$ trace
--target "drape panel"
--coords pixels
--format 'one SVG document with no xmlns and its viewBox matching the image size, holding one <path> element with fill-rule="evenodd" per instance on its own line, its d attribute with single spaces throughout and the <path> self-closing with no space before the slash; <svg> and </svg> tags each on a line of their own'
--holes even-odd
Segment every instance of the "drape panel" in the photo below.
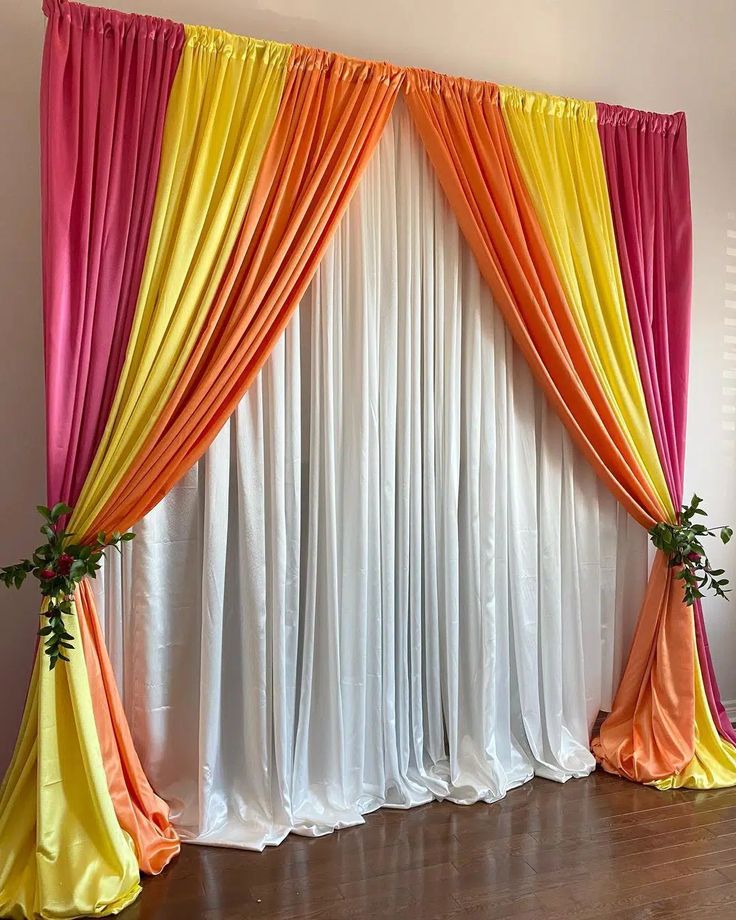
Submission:
<svg viewBox="0 0 736 920">
<path fill-rule="evenodd" d="M 686 135 L 684 115 L 665 116 L 598 104 L 598 124 L 628 308 L 647 405 L 674 506 L 679 507 L 682 500 L 686 416 L 692 245 Z M 693 759 L 678 774 L 657 780 L 661 788 L 681 787 L 710 788 L 732 785 L 736 778 L 733 742 L 736 735 L 721 703 L 706 638 L 700 601 L 693 608 L 696 659 L 694 664 L 695 726 Z M 615 771 L 631 762 L 631 750 L 640 743 L 635 732 L 642 702 L 639 691 L 646 664 L 640 660 L 662 636 L 651 636 L 648 643 L 636 641 L 611 713 L 592 747 L 604 766 Z M 669 724 L 660 730 L 671 731 Z"/>
<path fill-rule="evenodd" d="M 402 81 L 411 112 L 438 177 L 510 331 L 556 411 L 599 476 L 641 525 L 672 519 L 685 411 L 666 390 L 683 380 L 684 351 L 661 333 L 662 311 L 676 313 L 671 328 L 684 329 L 689 275 L 648 265 L 644 276 L 659 279 L 644 301 L 637 252 L 686 255 L 689 215 L 664 222 L 652 245 L 629 225 L 634 210 L 619 187 L 611 200 L 591 104 L 506 90 L 499 103 L 498 87 L 143 18 L 56 1 L 45 5 L 52 21 L 45 46 L 43 160 L 46 350 L 49 366 L 49 491 L 81 488 L 72 526 L 89 540 L 97 528 L 124 529 L 154 505 L 205 451 L 274 348 L 319 262 L 380 136 Z M 155 872 L 177 847 L 163 804 L 155 798 L 137 759 L 94 613 L 93 597 L 85 586 L 75 597 L 87 668 L 36 670 L 16 753 L 0 797 L 0 844 L 12 837 L 12 853 L 0 870 L 0 900 L 16 913 L 32 904 L 47 915 L 113 911 L 132 896 L 129 832 L 141 863 Z M 602 759 L 608 768 L 658 785 L 722 785 L 736 782 L 731 741 L 710 666 L 700 609 L 692 621 L 663 557 L 656 560 L 616 709 L 606 731 L 619 725 Z M 642 188 L 673 181 L 682 189 L 684 131 L 674 147 L 646 148 L 640 162 L 668 161 Z M 82 764 L 87 780 L 66 800 L 67 781 L 54 783 L 41 821 L 36 814 L 36 783 L 69 767 Z M 56 885 L 54 853 L 79 831 L 75 893 Z M 76 116 L 60 126 L 62 171 L 54 177 L 49 152 L 61 110 Z M 34 850 L 43 856 L 28 874 L 17 854 L 34 838 L 33 821 L 44 827 Z M 618 117 L 617 129 L 660 124 L 640 117 Z M 58 92 L 93 73 L 77 93 Z M 620 156 L 627 143 L 620 134 L 610 148 Z M 146 864 L 146 839 L 160 852 Z M 615 228 L 623 256 L 618 264 L 612 239 Z M 653 310 L 648 332 L 640 310 Z M 68 806 L 75 819 L 59 827 Z M 111 802 L 119 827 L 110 826 Z"/>
<path fill-rule="evenodd" d="M 574 319 L 609 403 L 631 447 L 638 467 L 670 521 L 674 512 L 650 424 L 629 325 L 599 139 L 595 103 L 502 87 L 500 91 L 501 110 L 518 162 Z"/>
<path fill-rule="evenodd" d="M 264 368 L 204 458 L 136 528 L 137 540 L 109 560 L 94 590 L 131 728 L 149 777 L 171 805 L 173 820 L 185 840 L 257 848 L 280 842 L 289 831 L 313 835 L 351 824 L 378 806 L 408 807 L 436 798 L 492 801 L 535 773 L 559 780 L 591 771 L 587 726 L 610 701 L 646 577 L 646 534 L 617 505 L 571 442 L 514 346 L 439 186 L 406 110 L 399 105 L 299 308 Z"/>
<path fill-rule="evenodd" d="M 91 519 L 113 491 L 163 412 L 196 346 L 222 278 L 228 267 L 278 110 L 291 49 L 288 45 L 238 37 L 217 30 L 186 26 L 186 41 L 167 112 L 161 166 L 150 241 L 124 368 L 107 421 L 105 432 L 74 513 L 73 526 L 79 533 L 87 533 Z"/>
<path fill-rule="evenodd" d="M 42 218 L 48 501 L 75 503 L 103 432 L 123 362 L 148 241 L 157 178 L 164 117 L 184 38 L 184 26 L 151 17 L 128 16 L 58 0 L 43 0 L 47 21 L 41 86 Z"/>
<path fill-rule="evenodd" d="M 107 502 L 80 509 L 77 526 L 84 532 L 129 526 L 145 514 L 200 457 L 256 375 L 281 333 L 309 282 L 384 128 L 401 82 L 401 71 L 389 65 L 368 63 L 309 49 L 295 48 L 289 63 L 289 74 L 283 100 L 246 219 L 195 348 L 149 438 L 137 455 L 123 454 L 127 462 L 110 464 L 126 472 L 116 489 L 101 487 L 98 492 Z"/>
<path fill-rule="evenodd" d="M 692 239 L 686 121 L 683 113 L 663 115 L 597 103 L 597 119 L 630 323 L 650 418 L 675 508 L 681 505 L 685 458 L 692 261 Z M 736 743 L 736 733 L 721 703 L 703 621 L 702 604 L 698 601 L 694 608 L 698 653 L 710 709 L 721 733 L 727 739 Z"/>
<path fill-rule="evenodd" d="M 72 655 L 61 677 L 49 670 L 43 655 L 37 655 L 15 753 L 0 789 L 0 916 L 61 918 L 117 912 L 135 899 L 140 891 L 138 861 L 134 844 L 119 824 L 107 787 L 107 780 L 94 720 L 84 656 Z M 75 614 L 64 618 L 67 631 L 76 636 L 77 630 Z"/>
<path fill-rule="evenodd" d="M 606 397 L 574 321 L 509 141 L 498 101 L 498 86 L 419 71 L 408 71 L 406 85 L 407 101 L 439 179 L 478 262 L 482 273 L 531 368 L 579 446 L 616 497 L 636 520 L 647 527 L 666 516 L 667 508 L 643 479 L 629 442 Z"/>
<path fill-rule="evenodd" d="M 525 202 L 528 194 L 511 154 L 501 111 L 496 104 L 498 89 L 470 81 L 446 80 L 422 73 L 411 76 L 408 85 L 408 102 L 435 168 L 483 273 L 518 342 L 569 429 L 617 497 L 642 524 L 673 518 L 669 495 L 662 496 L 657 484 L 664 481 L 658 458 L 647 453 L 648 475 L 641 466 L 642 452 L 630 449 L 638 441 L 633 429 L 648 425 L 648 418 L 622 412 L 630 395 L 621 382 L 621 407 L 612 420 L 606 395 L 589 399 L 580 377 L 591 383 L 589 352 L 577 343 L 581 321 L 563 337 L 556 335 L 555 326 L 543 323 L 548 304 L 559 304 L 552 316 L 574 314 L 555 282 L 543 287 L 535 266 L 550 263 L 539 225 Z M 695 740 L 694 715 L 694 638 L 691 617 L 673 570 L 662 555 L 655 564 L 634 640 L 631 690 L 638 717 L 630 723 L 631 732 L 619 738 L 616 770 L 639 781 L 654 781 L 681 771 L 693 756 Z M 519 134 L 534 138 L 534 113 L 523 106 L 518 112 Z M 528 158 L 524 168 L 528 177 L 534 177 L 530 161 L 541 155 L 535 143 L 517 151 Z M 610 210 L 589 221 L 590 228 L 610 222 Z M 615 303 L 615 317 L 607 319 L 620 329 L 622 304 Z M 595 300 L 579 299 L 579 310 L 596 309 Z M 542 213 L 542 222 L 552 226 L 555 215 Z M 574 119 L 580 108 L 572 105 L 565 112 Z M 501 205 L 510 198 L 516 206 L 505 211 Z M 568 341 L 576 347 L 572 357 L 565 347 Z M 595 281 L 588 278 L 590 291 L 598 290 Z M 570 269 L 578 283 L 576 263 Z M 625 435 L 621 425 L 633 425 Z M 575 297 L 572 278 L 567 285 Z M 529 214 L 522 226 L 519 215 Z"/>
</svg>

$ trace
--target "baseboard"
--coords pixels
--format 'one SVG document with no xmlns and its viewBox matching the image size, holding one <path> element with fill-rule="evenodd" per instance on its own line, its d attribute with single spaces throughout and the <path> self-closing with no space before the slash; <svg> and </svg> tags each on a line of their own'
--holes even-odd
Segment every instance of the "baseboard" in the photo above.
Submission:
<svg viewBox="0 0 736 920">
<path fill-rule="evenodd" d="M 736 724 L 736 700 L 724 700 L 723 703 L 725 709 L 728 717 L 732 724 Z"/>
</svg>

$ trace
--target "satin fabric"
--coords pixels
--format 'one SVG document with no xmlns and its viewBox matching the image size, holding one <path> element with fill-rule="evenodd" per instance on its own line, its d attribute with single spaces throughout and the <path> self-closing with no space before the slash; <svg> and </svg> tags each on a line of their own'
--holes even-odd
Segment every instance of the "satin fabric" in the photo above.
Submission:
<svg viewBox="0 0 736 920">
<path fill-rule="evenodd" d="M 437 798 L 466 803 L 495 800 L 534 774 L 562 781 L 592 770 L 587 727 L 611 701 L 646 580 L 646 534 L 616 503 L 573 444 L 519 354 L 468 249 L 404 106 L 399 102 L 306 295 L 259 375 L 201 461 L 136 527 L 136 540 L 109 560 L 94 588 L 110 654 L 138 749 L 157 789 L 171 802 L 177 830 L 189 841 L 257 849 L 280 842 L 289 831 L 312 836 L 363 821 L 363 815 L 379 806 L 409 807 Z"/>
<path fill-rule="evenodd" d="M 308 48 L 295 48 L 289 63 L 289 73 L 283 99 L 245 221 L 206 322 L 160 417 L 139 452 L 117 451 L 109 458 L 111 465 L 125 473 L 117 488 L 108 491 L 106 504 L 80 514 L 79 528 L 86 532 L 128 527 L 154 506 L 204 452 L 259 371 L 307 287 L 381 135 L 401 83 L 402 71 L 390 65 L 364 62 Z"/>
<path fill-rule="evenodd" d="M 692 273 L 692 231 L 685 114 L 661 115 L 598 103 L 596 107 L 598 128 L 624 289 L 639 371 L 654 436 L 675 509 L 682 505 L 686 431 Z"/>
<path fill-rule="evenodd" d="M 724 707 L 716 678 L 707 636 L 702 609 L 702 604 L 699 599 L 694 606 L 694 615 L 698 658 L 710 712 L 719 732 L 723 738 L 736 745 L 736 730 L 732 724 Z"/>
<path fill-rule="evenodd" d="M 85 661 L 78 653 L 52 672 L 42 654 L 36 659 L 17 745 L 0 793 L 0 915 L 15 918 L 29 917 L 60 918 L 117 913 L 134 900 L 140 891 L 138 863 L 132 840 L 119 826 L 107 786 L 105 770 L 96 731 Z M 64 617 L 67 632 L 77 635 L 77 616 Z"/>
<path fill-rule="evenodd" d="M 685 122 L 683 115 L 663 116 L 610 106 L 597 105 L 598 122 L 627 304 L 648 410 L 674 507 L 682 505 L 689 345 L 692 242 Z M 658 781 L 663 789 L 685 784 L 704 789 L 710 781 L 719 787 L 736 783 L 734 753 L 730 743 L 736 736 L 722 706 L 714 678 L 700 601 L 691 608 L 696 636 L 694 757 L 679 774 Z M 617 771 L 620 765 L 621 737 L 627 726 L 637 746 L 637 707 L 631 705 L 629 681 L 625 672 L 622 689 L 593 749 L 606 767 Z M 640 675 L 636 662 L 647 649 L 636 646 L 644 631 L 636 637 L 629 664 L 634 670 L 634 686 Z M 647 640 L 659 644 L 660 635 L 653 632 Z M 719 731 L 727 743 L 712 742 Z"/>
<path fill-rule="evenodd" d="M 544 172 L 543 129 L 523 125 L 524 118 L 572 118 L 578 110 L 573 100 L 570 114 L 564 100 L 532 104 L 544 112 L 526 112 L 522 97 L 511 105 L 523 147 L 517 142 L 519 157 L 528 156 L 526 171 L 538 194 L 541 224 L 555 244 L 561 271 L 568 269 L 567 286 L 578 307 L 570 307 L 557 283 L 554 265 L 541 276 L 538 272 L 552 262 L 507 137 L 496 87 L 421 73 L 410 73 L 407 83 L 409 105 L 439 177 L 480 266 L 515 337 L 560 414 L 604 481 L 638 521 L 647 527 L 658 520 L 672 520 L 672 506 L 656 451 L 641 393 L 632 377 L 636 369 L 619 278 L 614 294 L 598 295 L 603 282 L 595 270 L 616 283 L 615 247 L 607 200 L 601 204 L 603 169 L 594 121 L 584 107 L 585 142 L 576 149 L 582 164 L 578 170 L 561 165 L 564 182 L 561 210 L 546 209 L 540 186 Z M 615 719 L 609 718 L 599 744 L 610 742 L 609 767 L 644 782 L 680 772 L 692 757 L 695 744 L 693 684 L 694 639 L 675 572 L 661 558 L 655 563 L 640 616 L 632 654 L 617 700 L 621 702 Z M 567 200 L 580 251 L 568 266 L 563 225 Z M 594 220 L 576 214 L 574 205 L 590 194 L 603 222 L 602 243 Z M 591 327 L 584 321 L 582 291 L 593 300 L 590 309 L 598 312 Z M 579 140 L 572 129 L 550 129 L 559 143 Z M 604 361 L 588 352 L 602 345 L 608 335 L 613 351 Z M 616 382 L 602 385 L 600 376 L 613 363 Z M 614 394 L 621 401 L 612 419 L 608 396 Z M 570 323 L 563 337 L 549 321 Z M 625 732 L 632 724 L 637 727 L 633 740 Z M 577 263 L 584 267 L 580 281 L 575 274 Z M 595 169 L 589 161 L 598 145 Z M 552 192 L 560 191 L 551 175 Z"/>
<path fill-rule="evenodd" d="M 78 613 L 80 637 L 90 682 L 98 699 L 93 706 L 96 727 L 106 771 L 108 786 L 119 824 L 134 842 L 140 870 L 148 874 L 158 874 L 180 851 L 179 839 L 170 822 L 168 804 L 154 793 L 143 769 L 137 752 L 130 736 L 130 731 L 106 652 L 90 585 L 85 581 L 79 585 L 75 600 Z"/>
<path fill-rule="evenodd" d="M 160 170 L 149 244 L 125 363 L 101 442 L 75 510 L 72 526 L 77 533 L 88 533 L 92 519 L 113 492 L 167 404 L 200 337 L 223 275 L 227 271 L 280 103 L 291 46 L 235 36 L 213 29 L 185 26 L 186 40 L 167 109 Z"/>
<path fill-rule="evenodd" d="M 685 114 L 662 115 L 599 103 L 595 106 L 627 305 L 641 378 L 653 431 L 675 508 L 681 507 L 684 470 L 690 326 L 692 236 Z M 736 733 L 721 703 L 703 621 L 702 606 L 699 600 L 694 607 L 698 657 L 710 711 L 723 737 L 736 743 Z"/>
<path fill-rule="evenodd" d="M 700 668 L 696 659 L 695 664 L 695 748 L 693 758 L 680 773 L 662 779 L 654 783 L 660 790 L 680 788 L 703 789 L 732 788 L 736 783 L 736 747 L 720 735 L 710 713 L 708 698 Z"/>
<path fill-rule="evenodd" d="M 628 317 L 619 264 L 594 103 L 501 87 L 499 97 L 505 123 L 573 316 L 609 402 L 634 453 L 642 476 L 646 479 L 666 513 L 666 520 L 673 520 L 674 511 L 649 420 Z"/>
<path fill-rule="evenodd" d="M 184 39 L 184 27 L 166 20 L 123 14 L 60 0 L 45 0 L 46 26 L 41 86 L 42 218 L 48 505 L 61 501 L 75 504 L 102 434 L 123 363 L 148 242 L 166 106 Z"/>
<path fill-rule="evenodd" d="M 498 86 L 410 69 L 406 78 L 406 100 L 431 160 L 471 248 L 516 341 L 569 431 L 602 480 L 635 519 L 647 528 L 667 516 L 667 508 L 649 484 L 601 384 L 575 322 L 509 140 L 498 102 Z"/>
<path fill-rule="evenodd" d="M 599 736 L 593 740 L 593 751 L 603 768 L 638 782 L 660 780 L 682 772 L 692 758 L 695 748 L 695 683 L 700 670 L 695 667 L 695 641 L 690 607 L 685 606 L 681 582 L 675 579 L 665 554 L 658 550 L 655 556 L 625 671 L 615 697 L 613 709 L 602 725 Z"/>
</svg>

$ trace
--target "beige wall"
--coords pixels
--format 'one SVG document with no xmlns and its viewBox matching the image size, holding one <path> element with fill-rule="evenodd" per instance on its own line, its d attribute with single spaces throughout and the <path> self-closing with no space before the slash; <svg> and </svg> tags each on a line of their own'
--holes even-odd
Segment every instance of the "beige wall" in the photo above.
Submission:
<svg viewBox="0 0 736 920">
<path fill-rule="evenodd" d="M 164 15 L 184 22 L 199 22 L 250 35 L 312 44 L 358 56 L 377 58 L 559 93 L 663 111 L 686 110 L 689 124 L 695 241 L 695 274 L 688 487 L 699 490 L 715 518 L 736 523 L 734 468 L 736 405 L 736 324 L 736 291 L 726 289 L 730 280 L 736 286 L 736 112 L 734 37 L 736 33 L 736 0 L 456 0 L 455 4 L 430 0 L 108 0 L 122 9 Z M 37 96 L 42 26 L 39 0 L 4 0 L 0 7 L 2 142 L 0 180 L 2 192 L 0 270 L 3 286 L 0 350 L 0 561 L 9 561 L 34 545 L 33 507 L 43 498 L 43 427 L 41 317 L 38 244 Z M 0 765 L 5 763 L 20 715 L 32 650 L 34 599 L 30 593 L 19 596 L 0 595 L 3 640 L 0 655 Z M 736 635 L 730 606 L 708 603 L 706 612 L 724 698 L 736 700 Z M 736 547 L 716 552 L 736 577 Z"/>
</svg>

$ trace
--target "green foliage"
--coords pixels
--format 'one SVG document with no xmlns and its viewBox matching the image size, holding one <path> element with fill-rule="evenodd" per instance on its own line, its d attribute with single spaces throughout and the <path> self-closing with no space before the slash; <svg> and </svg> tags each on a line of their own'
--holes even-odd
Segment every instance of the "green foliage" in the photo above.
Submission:
<svg viewBox="0 0 736 920">
<path fill-rule="evenodd" d="M 708 591 L 712 591 L 715 595 L 725 598 L 731 589 L 726 587 L 730 581 L 724 577 L 724 569 L 712 569 L 701 541 L 705 537 L 715 537 L 718 533 L 724 544 L 728 543 L 733 535 L 733 529 L 727 525 L 709 529 L 702 523 L 694 523 L 697 516 L 705 516 L 705 511 L 700 507 L 703 500 L 694 494 L 689 505 L 683 505 L 677 524 L 658 523 L 649 532 L 653 545 L 669 555 L 669 565 L 679 569 L 675 577 L 683 581 L 685 603 L 691 606 Z"/>
<path fill-rule="evenodd" d="M 0 568 L 0 580 L 6 587 L 19 589 L 29 575 L 33 575 L 39 582 L 43 602 L 42 613 L 48 623 L 39 630 L 39 635 L 45 639 L 44 650 L 49 659 L 49 667 L 53 670 L 59 660 L 70 661 L 65 652 L 73 649 L 73 636 L 65 630 L 63 616 L 74 614 L 72 603 L 76 587 L 85 577 L 95 578 L 106 549 L 111 546 L 120 550 L 120 543 L 132 540 L 135 535 L 131 532 L 123 534 L 115 532 L 110 535 L 100 532 L 92 545 L 71 542 L 74 535 L 64 529 L 63 522 L 73 510 L 64 503 L 58 503 L 52 509 L 42 505 L 36 507 L 44 522 L 40 529 L 47 541 L 36 548 L 31 559 L 25 559 L 14 565 Z"/>
</svg>

